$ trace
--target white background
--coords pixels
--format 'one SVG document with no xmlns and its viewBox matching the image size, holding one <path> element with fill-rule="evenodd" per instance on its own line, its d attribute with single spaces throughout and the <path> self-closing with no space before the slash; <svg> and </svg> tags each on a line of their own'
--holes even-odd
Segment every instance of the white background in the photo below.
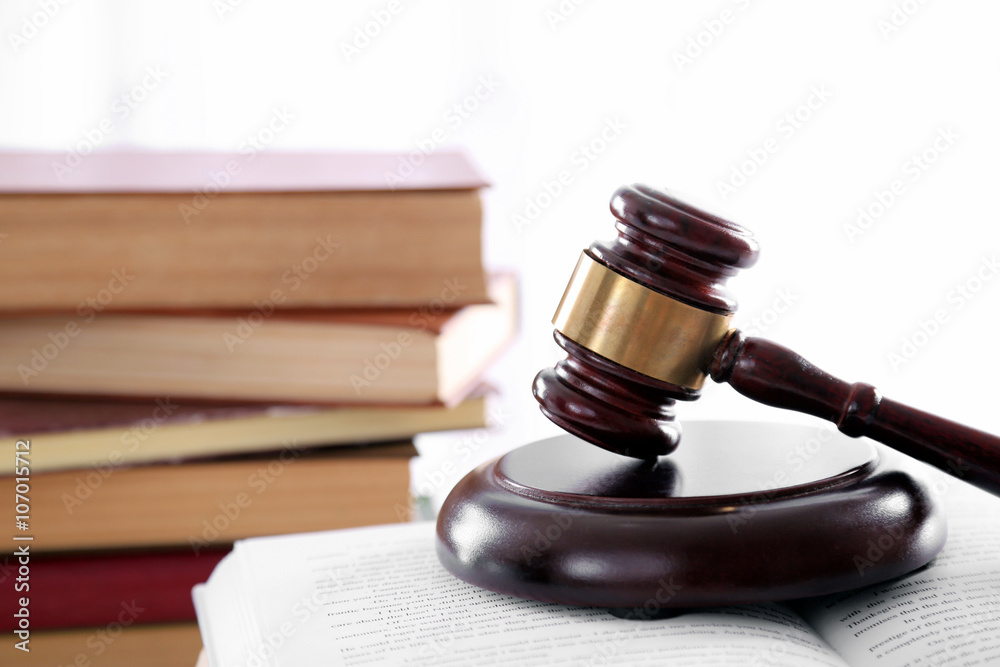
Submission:
<svg viewBox="0 0 1000 667">
<path fill-rule="evenodd" d="M 147 2 L 121 0 L 7 1 L 0 8 L 0 147 L 73 151 L 107 117 L 115 128 L 101 137 L 101 147 L 202 148 L 235 149 L 265 127 L 278 108 L 295 116 L 269 147 L 413 150 L 441 126 L 450 145 L 467 147 L 494 185 L 486 194 L 486 255 L 491 267 L 515 267 L 523 278 L 522 340 L 493 374 L 504 389 L 506 435 L 486 438 L 497 448 L 548 430 L 527 389 L 535 372 L 558 358 L 549 320 L 581 248 L 613 233 L 607 202 L 617 185 L 634 182 L 666 186 L 697 196 L 754 230 L 762 247 L 761 260 L 731 284 L 741 304 L 736 323 L 756 329 L 845 379 L 870 381 L 891 397 L 980 428 L 1000 433 L 995 384 L 1000 364 L 994 349 L 1000 281 L 985 263 L 1000 250 L 995 197 L 999 141 L 1000 5 L 984 0 L 946 3 L 891 0 L 806 3 L 787 0 L 692 2 L 617 1 L 467 2 L 438 0 L 339 2 L 242 0 Z M 682 418 L 787 419 L 785 413 L 756 405 L 726 387 L 711 386 L 699 402 L 681 407 Z M 851 240 L 844 230 L 897 179 L 903 191 L 868 228 Z M 597 139 L 610 121 L 622 130 L 582 169 L 579 148 Z M 550 202 L 538 195 L 561 170 L 570 170 L 572 183 Z M 719 190 L 740 169 L 753 173 L 727 198 Z M 889 354 L 902 354 L 904 338 L 920 348 L 895 369 Z M 912 158 L 928 151 L 936 160 L 914 178 Z M 774 150 L 760 167 L 746 161 L 770 139 Z M 547 204 L 526 226 L 515 223 L 532 202 Z M 928 337 L 920 325 L 940 310 L 946 320 Z M 789 292 L 793 303 L 779 315 L 767 309 Z M 943 152 L 933 149 L 939 131 L 955 136 Z M 980 287 L 961 308 L 954 289 Z M 141 90 L 148 69 L 162 72 L 160 81 Z M 455 123 L 454 104 L 476 107 Z M 490 91 L 476 88 L 484 77 L 497 85 Z"/>
</svg>

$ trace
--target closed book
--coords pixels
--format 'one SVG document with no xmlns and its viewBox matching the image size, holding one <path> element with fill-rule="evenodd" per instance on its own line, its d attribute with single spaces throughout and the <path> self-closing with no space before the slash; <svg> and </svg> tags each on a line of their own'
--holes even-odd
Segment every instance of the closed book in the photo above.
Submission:
<svg viewBox="0 0 1000 667">
<path fill-rule="evenodd" d="M 189 591 L 196 584 L 206 580 L 215 566 L 229 550 L 229 545 L 196 552 L 189 548 L 152 551 L 131 550 L 112 552 L 36 555 L 30 561 L 30 589 L 22 594 L 30 596 L 30 623 L 33 631 L 99 626 L 125 622 L 136 625 L 155 623 L 195 621 L 194 609 Z M 0 601 L 3 630 L 11 631 L 17 628 L 17 596 L 3 596 Z M 1 567 L 8 567 L 13 563 L 4 563 Z"/>
<path fill-rule="evenodd" d="M 409 519 L 409 464 L 416 451 L 412 444 L 302 449 L 291 443 L 279 451 L 230 459 L 117 468 L 105 467 L 34 474 L 30 476 L 30 509 L 28 523 L 18 536 L 30 536 L 31 553 L 150 547 L 187 547 L 197 554 L 251 535 L 272 535 L 330 528 L 397 522 Z M 17 477 L 0 477 L 0 493 L 14 498 Z M 13 502 L 1 510 L 8 525 L 15 525 Z"/>
<path fill-rule="evenodd" d="M 117 621 L 111 625 L 65 630 L 32 631 L 26 647 L 29 651 L 18 650 L 14 643 L 21 641 L 13 635 L 11 641 L 5 642 L 0 650 L 0 664 L 27 667 L 170 667 L 196 665 L 202 641 L 196 623 L 146 624 L 122 624 Z"/>
<path fill-rule="evenodd" d="M 224 402 L 186 401 L 170 398 L 120 400 L 94 397 L 62 398 L 44 395 L 0 396 L 0 450 L 13 461 L 19 440 L 30 443 L 32 473 L 78 468 L 114 468 L 131 465 L 266 451 L 285 441 L 303 447 L 403 440 L 424 432 L 485 427 L 486 388 L 454 406 L 343 406 Z"/>
<path fill-rule="evenodd" d="M 416 309 L 280 312 L 269 310 L 173 313 L 159 312 L 102 314 L 88 322 L 61 315 L 0 317 L 0 391 L 187 399 L 219 399 L 279 402 L 381 404 L 454 404 L 478 385 L 482 371 L 514 336 L 516 324 L 516 284 L 512 276 L 498 276 L 490 285 L 491 303 L 448 309 L 444 303 Z"/>
<path fill-rule="evenodd" d="M 124 152 L 94 153 L 67 167 L 58 153 L 0 153 L 0 230 L 5 258 L 0 264 L 0 310 L 54 310 L 76 313 L 85 319 L 106 311 L 157 308 L 252 308 L 257 303 L 274 303 L 283 308 L 352 307 L 417 307 L 441 298 L 451 281 L 466 285 L 454 303 L 477 303 L 488 300 L 482 262 L 480 187 L 486 183 L 463 154 L 443 151 L 430 155 L 417 167 L 408 168 L 406 155 L 383 153 L 288 152 L 270 151 L 251 154 Z"/>
</svg>

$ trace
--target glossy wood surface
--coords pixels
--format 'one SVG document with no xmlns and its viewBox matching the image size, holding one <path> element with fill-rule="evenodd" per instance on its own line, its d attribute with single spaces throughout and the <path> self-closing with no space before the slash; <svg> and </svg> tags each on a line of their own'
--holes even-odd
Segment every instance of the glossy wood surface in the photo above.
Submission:
<svg viewBox="0 0 1000 667">
<path fill-rule="evenodd" d="M 557 331 L 553 333 L 556 341 L 567 353 L 567 358 L 557 363 L 554 368 L 541 371 L 535 378 L 533 391 L 543 413 L 552 421 L 568 432 L 608 450 L 639 459 L 651 459 L 672 452 L 680 441 L 682 427 L 674 418 L 674 400 L 690 400 L 693 394 L 689 390 L 645 376 L 606 359 L 575 343 Z"/>
<path fill-rule="evenodd" d="M 656 291 L 699 308 L 718 313 L 735 312 L 735 298 L 725 289 L 725 281 L 740 269 L 753 265 L 759 249 L 750 231 L 687 203 L 671 193 L 638 184 L 617 189 L 610 203 L 617 234 L 611 241 L 593 243 L 589 249 L 593 257 L 616 271 Z M 555 341 L 568 353 L 566 359 L 536 375 L 532 390 L 544 414 L 563 429 L 596 445 L 635 458 L 652 459 L 675 450 L 681 437 L 681 427 L 674 417 L 674 401 L 698 399 L 700 392 L 649 377 L 612 362 L 556 332 Z"/>
<path fill-rule="evenodd" d="M 724 285 L 739 269 L 751 266 L 757 261 L 758 245 L 748 230 L 703 209 L 693 206 L 669 191 L 656 189 L 642 184 L 620 187 L 611 198 L 610 209 L 615 218 L 616 236 L 610 241 L 593 243 L 589 249 L 593 256 L 615 270 L 646 286 L 686 303 L 717 313 L 735 313 L 737 303 Z"/>
<path fill-rule="evenodd" d="M 923 485 L 879 458 L 869 441 L 849 439 L 833 431 L 802 426 L 730 422 L 692 422 L 680 450 L 655 462 L 620 457 L 568 435 L 530 444 L 482 466 L 461 481 L 446 500 L 438 521 L 438 554 L 443 564 L 456 576 L 487 589 L 533 599 L 577 605 L 657 609 L 745 603 L 803 597 L 846 590 L 901 575 L 928 562 L 944 544 L 945 520 Z"/>
<path fill-rule="evenodd" d="M 727 382 L 743 394 L 762 403 L 815 415 L 835 423 L 848 436 L 866 435 L 1000 496 L 1000 438 L 883 398 L 875 388 L 863 383 L 849 384 L 817 368 L 785 347 L 733 331 L 719 346 L 704 372 L 719 382 Z M 611 201 L 617 235 L 612 241 L 591 244 L 590 254 L 609 268 L 663 294 L 714 313 L 732 313 L 737 305 L 725 287 L 725 280 L 756 261 L 758 248 L 749 230 L 685 202 L 670 193 L 638 184 L 618 189 Z M 673 409 L 674 400 L 696 400 L 699 392 L 671 385 L 620 366 L 556 333 L 557 342 L 567 351 L 568 359 L 538 374 L 533 389 L 544 413 L 564 429 L 592 443 L 624 455 L 649 460 L 677 449 L 681 430 Z"/>
<path fill-rule="evenodd" d="M 787 348 L 761 338 L 747 338 L 735 329 L 723 341 L 709 369 L 714 380 L 728 383 L 743 395 L 765 404 L 811 414 L 836 424 L 841 431 L 850 436 L 867 436 L 994 494 L 1000 495 L 1000 437 L 953 422 L 884 398 L 876 388 L 866 383 L 848 383 L 821 370 Z"/>
</svg>

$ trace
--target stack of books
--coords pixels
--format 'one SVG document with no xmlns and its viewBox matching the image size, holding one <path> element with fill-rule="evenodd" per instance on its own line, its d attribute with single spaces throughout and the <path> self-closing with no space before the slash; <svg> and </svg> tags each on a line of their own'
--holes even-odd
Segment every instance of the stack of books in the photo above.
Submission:
<svg viewBox="0 0 1000 667">
<path fill-rule="evenodd" d="M 10 649 L 25 664 L 192 664 L 200 644 L 189 590 L 205 579 L 238 538 L 408 521 L 411 436 L 421 432 L 484 426 L 483 372 L 514 334 L 516 286 L 512 276 L 486 276 L 481 259 L 481 178 L 460 153 L 435 153 L 416 167 L 400 154 L 260 153 L 245 154 L 94 153 L 68 169 L 58 154 L 0 154 L 0 448 L 9 464 L 0 471 L 0 490 L 13 534 L 2 561 L 6 580 L 13 581 L 24 558 L 29 575 L 3 603 L 4 624 L 31 653 Z"/>
</svg>

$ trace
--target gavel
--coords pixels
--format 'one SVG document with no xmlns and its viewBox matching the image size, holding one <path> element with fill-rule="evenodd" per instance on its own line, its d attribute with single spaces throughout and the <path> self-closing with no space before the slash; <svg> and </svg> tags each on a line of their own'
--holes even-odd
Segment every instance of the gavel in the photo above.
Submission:
<svg viewBox="0 0 1000 667">
<path fill-rule="evenodd" d="M 561 428 L 591 443 L 625 456 L 651 460 L 676 450 L 682 433 L 674 412 L 675 400 L 697 400 L 706 377 L 729 384 L 746 397 L 765 404 L 813 415 L 832 422 L 848 437 L 866 436 L 994 494 L 1000 496 L 1000 438 L 915 409 L 885 397 L 869 383 L 847 383 L 818 368 L 784 346 L 729 328 L 737 305 L 725 286 L 727 279 L 755 263 L 760 249 L 749 230 L 679 199 L 670 192 L 638 184 L 617 189 L 610 203 L 618 236 L 608 242 L 595 242 L 582 253 L 553 319 L 555 340 L 568 356 L 536 376 L 532 390 L 544 414 Z"/>
</svg>

